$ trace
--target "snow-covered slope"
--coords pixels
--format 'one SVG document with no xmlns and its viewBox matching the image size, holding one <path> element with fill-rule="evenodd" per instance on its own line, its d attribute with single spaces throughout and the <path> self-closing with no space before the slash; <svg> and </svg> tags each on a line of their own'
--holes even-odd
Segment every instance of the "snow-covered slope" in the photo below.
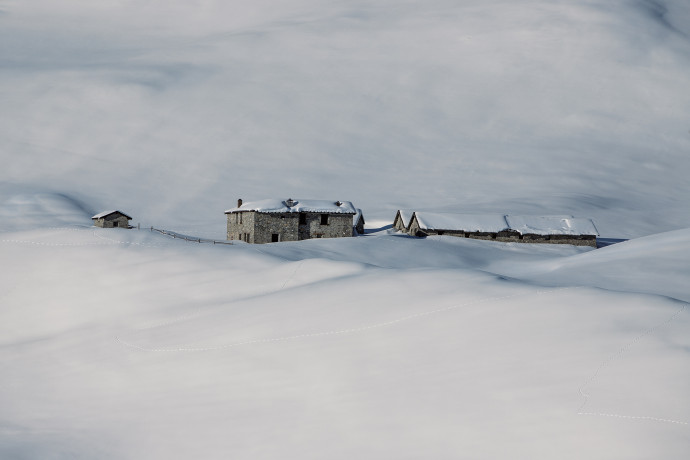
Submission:
<svg viewBox="0 0 690 460">
<path fill-rule="evenodd" d="M 557 246 L 495 243 L 446 237 L 416 239 L 383 233 L 357 238 L 255 246 L 240 243 L 230 246 L 184 242 L 147 231 L 71 227 L 4 233 L 0 251 L 13 267 L 0 278 L 3 384 L 0 390 L 0 455 L 4 458 L 227 458 L 419 458 L 457 458 L 458 452 L 469 458 L 579 458 L 644 457 L 684 458 L 688 450 L 689 319 L 687 305 L 664 297 L 618 291 L 634 280 L 637 293 L 658 290 L 657 279 L 642 277 L 648 254 L 627 243 L 602 250 Z M 582 284 L 577 274 L 602 271 L 601 257 L 614 253 L 638 270 L 604 290 Z M 662 238 L 653 265 L 657 276 L 672 281 L 690 276 L 689 266 L 678 266 L 675 254 L 663 249 L 674 242 L 686 251 L 688 233 Z M 554 267 L 578 267 L 551 271 L 545 284 L 500 276 L 508 267 Z"/>
<path fill-rule="evenodd" d="M 550 0 L 204 1 L 8 1 L 0 2 L 0 450 L 1 459 L 375 458 L 686 459 L 690 450 L 690 287 L 690 155 L 690 7 L 685 0 L 627 0 L 556 2 Z M 350 200 L 362 209 L 370 228 L 362 237 L 264 245 L 191 243 L 147 230 L 149 225 L 206 238 L 224 239 L 226 211 L 238 202 L 291 197 Z M 419 239 L 388 230 L 397 209 L 482 215 L 571 215 L 593 219 L 602 237 L 632 239 L 602 249 L 480 241 L 441 236 Z M 90 217 L 109 208 L 125 211 L 143 230 L 93 229 Z"/>
</svg>

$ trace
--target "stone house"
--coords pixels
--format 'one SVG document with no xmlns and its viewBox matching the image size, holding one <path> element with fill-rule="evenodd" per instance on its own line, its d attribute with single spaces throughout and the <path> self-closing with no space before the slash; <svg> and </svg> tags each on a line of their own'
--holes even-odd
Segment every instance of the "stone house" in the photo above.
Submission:
<svg viewBox="0 0 690 460">
<path fill-rule="evenodd" d="M 394 219 L 393 227 L 396 231 L 407 232 L 408 230 L 408 226 L 410 222 L 410 216 L 407 211 L 398 210 Z"/>
<path fill-rule="evenodd" d="M 569 216 L 530 216 L 484 215 L 439 213 L 415 212 L 412 216 L 407 233 L 413 236 L 445 235 L 476 239 L 480 239 L 507 242 L 566 244 L 596 247 L 596 239 L 598 232 L 591 219 L 576 218 Z"/>
<path fill-rule="evenodd" d="M 94 220 L 94 226 L 104 228 L 130 228 L 129 221 L 133 219 L 129 216 L 120 211 L 114 210 L 100 213 L 92 217 L 92 220 Z"/>
<path fill-rule="evenodd" d="M 227 239 L 259 244 L 286 241 L 296 241 L 315 238 L 328 238 L 353 237 L 354 227 L 353 217 L 357 215 L 357 210 L 351 202 L 316 200 L 280 200 L 271 199 L 243 204 L 242 200 L 238 200 L 238 207 L 225 211 L 227 218 Z"/>
</svg>

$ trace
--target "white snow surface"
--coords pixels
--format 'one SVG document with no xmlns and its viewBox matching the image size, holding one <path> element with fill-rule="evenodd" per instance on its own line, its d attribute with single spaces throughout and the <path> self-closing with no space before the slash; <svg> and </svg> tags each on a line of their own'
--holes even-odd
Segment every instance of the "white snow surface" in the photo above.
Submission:
<svg viewBox="0 0 690 460">
<path fill-rule="evenodd" d="M 509 228 L 505 215 L 491 214 L 463 214 L 445 213 L 415 212 L 414 214 L 421 228 L 433 230 L 457 230 L 487 232 L 499 232 Z"/>
<path fill-rule="evenodd" d="M 383 231 L 361 237 L 263 245 L 214 245 L 187 242 L 147 231 L 72 226 L 2 233 L 0 254 L 7 265 L 0 280 L 2 385 L 0 389 L 0 457 L 5 458 L 365 458 L 554 458 L 662 458 L 684 459 L 688 451 L 690 362 L 689 269 L 690 231 L 684 230 L 635 240 L 601 249 L 478 241 L 443 236 L 420 239 Z"/>
<path fill-rule="evenodd" d="M 572 216 L 520 216 L 489 214 L 462 214 L 448 213 L 414 212 L 421 229 L 438 230 L 459 230 L 471 232 L 481 232 L 496 233 L 507 229 L 514 230 L 522 234 L 551 235 L 599 235 L 591 219 L 581 218 L 576 218 Z"/>
<path fill-rule="evenodd" d="M 599 235 L 594 224 L 590 219 L 582 218 L 576 218 L 572 216 L 518 216 L 506 215 L 505 219 L 509 228 L 523 234 L 550 235 Z"/>
<path fill-rule="evenodd" d="M 109 211 L 105 211 L 95 215 L 90 218 L 93 219 L 98 219 L 107 216 L 111 214 L 118 213 L 122 214 L 128 217 L 130 217 L 118 210 L 111 210 Z"/>
<path fill-rule="evenodd" d="M 384 458 L 687 459 L 690 448 L 690 181 L 690 91 L 690 6 L 686 0 L 554 2 L 550 0 L 415 1 L 211 0 L 203 1 L 0 1 L 0 459 L 379 459 Z M 260 245 L 192 243 L 148 230 L 150 226 L 211 239 L 224 240 L 228 199 L 253 196 L 348 197 L 365 211 L 369 229 L 360 237 Z M 587 216 L 605 238 L 630 239 L 601 249 L 541 244 L 498 243 L 441 236 L 418 239 L 388 229 L 396 209 L 422 209 L 438 213 Z M 94 229 L 90 216 L 113 207 L 125 209 L 143 229 Z"/>
<path fill-rule="evenodd" d="M 351 202 L 347 201 L 312 200 L 302 200 L 294 199 L 292 204 L 288 206 L 288 200 L 266 199 L 247 203 L 243 203 L 240 207 L 233 208 L 225 211 L 226 214 L 231 213 L 247 211 L 257 211 L 265 213 L 297 213 L 302 212 L 327 213 L 356 214 L 357 210 Z"/>
</svg>

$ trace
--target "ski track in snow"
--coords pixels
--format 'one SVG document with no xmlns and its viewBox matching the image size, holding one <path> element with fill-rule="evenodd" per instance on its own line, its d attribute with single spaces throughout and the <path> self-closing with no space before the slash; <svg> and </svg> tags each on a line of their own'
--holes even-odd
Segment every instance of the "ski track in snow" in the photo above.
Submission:
<svg viewBox="0 0 690 460">
<path fill-rule="evenodd" d="M 185 347 L 163 348 L 149 348 L 140 346 L 127 341 L 118 336 L 116 340 L 123 345 L 137 350 L 151 352 L 193 352 L 226 350 L 235 347 L 255 344 L 270 343 L 325 336 L 349 334 L 362 332 L 385 327 L 412 320 L 484 303 L 534 295 L 541 295 L 559 291 L 579 289 L 581 287 L 564 287 L 533 292 L 483 298 L 460 304 L 412 314 L 386 321 L 352 328 L 321 331 L 290 336 L 251 340 L 212 347 Z M 144 331 L 175 323 L 196 315 L 187 315 L 157 325 L 145 327 L 132 332 L 131 335 Z"/>
<path fill-rule="evenodd" d="M 583 397 L 583 401 L 577 410 L 577 415 L 584 416 L 596 416 L 617 418 L 621 419 L 651 421 L 683 425 L 690 425 L 688 422 L 661 418 L 649 416 L 637 416 L 607 413 L 591 412 L 584 412 L 584 408 L 588 404 L 590 396 L 585 391 L 597 378 L 611 363 L 621 358 L 629 349 L 642 340 L 654 333 L 659 329 L 671 323 L 677 317 L 686 310 L 687 303 L 667 319 L 645 330 L 631 341 L 624 345 L 615 353 L 606 358 L 596 369 L 593 373 L 578 389 L 579 393 Z"/>
</svg>

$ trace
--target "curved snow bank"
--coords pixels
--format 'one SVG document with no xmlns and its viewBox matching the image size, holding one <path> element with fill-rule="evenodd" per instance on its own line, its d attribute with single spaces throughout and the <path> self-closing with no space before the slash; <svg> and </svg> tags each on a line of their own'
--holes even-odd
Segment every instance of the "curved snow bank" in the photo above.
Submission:
<svg viewBox="0 0 690 460">
<path fill-rule="evenodd" d="M 585 285 L 620 291 L 639 292 L 663 295 L 690 302 L 690 289 L 687 284 L 690 274 L 690 229 L 684 229 L 631 240 L 601 249 L 577 255 L 556 261 L 540 263 L 534 265 L 521 274 L 516 273 L 520 268 L 511 267 L 510 272 L 516 276 L 525 279 L 537 279 L 551 284 L 556 283 L 560 285 Z"/>
<path fill-rule="evenodd" d="M 8 197 L 0 197 L 0 232 L 27 230 L 39 228 L 80 225 L 91 225 L 90 212 L 77 200 L 66 195 L 53 193 L 26 193 L 24 194 L 15 194 Z"/>
</svg>

